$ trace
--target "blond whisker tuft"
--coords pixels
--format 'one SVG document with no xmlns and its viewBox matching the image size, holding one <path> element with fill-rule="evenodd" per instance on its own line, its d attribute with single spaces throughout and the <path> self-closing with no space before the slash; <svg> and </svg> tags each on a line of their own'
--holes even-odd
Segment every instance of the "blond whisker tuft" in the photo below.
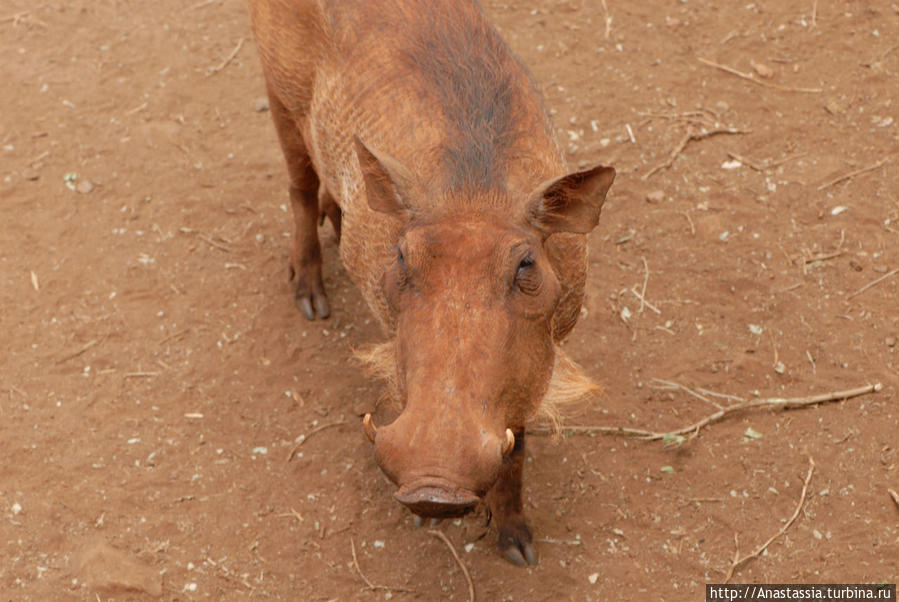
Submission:
<svg viewBox="0 0 899 602">
<path fill-rule="evenodd" d="M 537 421 L 547 422 L 552 433 L 555 437 L 559 436 L 563 416 L 571 411 L 574 405 L 590 397 L 598 396 L 603 389 L 584 373 L 578 364 L 571 359 L 560 347 L 556 346 L 553 373 L 547 391 L 535 417 Z"/>
</svg>

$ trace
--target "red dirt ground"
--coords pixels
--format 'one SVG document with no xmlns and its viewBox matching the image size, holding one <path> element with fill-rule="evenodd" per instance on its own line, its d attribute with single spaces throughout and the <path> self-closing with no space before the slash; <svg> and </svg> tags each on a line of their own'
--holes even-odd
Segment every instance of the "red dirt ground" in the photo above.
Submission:
<svg viewBox="0 0 899 602">
<path fill-rule="evenodd" d="M 0 356 L 0 588 L 3 600 L 277 599 L 282 600 L 468 599 L 467 584 L 445 543 L 414 526 L 375 464 L 359 423 L 382 392 L 353 361 L 350 349 L 382 338 L 340 265 L 330 227 L 324 226 L 326 277 L 335 314 L 326 322 L 307 323 L 295 309 L 286 276 L 289 222 L 286 174 L 269 115 L 254 105 L 264 88 L 243 2 L 5 1 L 0 19 L 0 330 L 5 334 Z M 603 161 L 620 172 L 592 241 L 589 301 L 566 348 L 606 390 L 567 422 L 669 431 L 717 411 L 712 404 L 656 378 L 744 398 L 799 397 L 882 382 L 882 391 L 843 401 L 787 411 L 756 410 L 730 415 L 681 445 L 596 436 L 531 437 L 526 472 L 527 510 L 539 542 L 540 566 L 523 571 L 502 561 L 483 514 L 439 526 L 458 550 L 481 600 L 700 600 L 704 583 L 723 581 L 736 551 L 745 556 L 781 529 L 797 507 L 811 456 L 816 464 L 798 519 L 762 555 L 736 568 L 734 582 L 892 582 L 899 578 L 899 510 L 888 490 L 899 490 L 899 301 L 899 5 L 888 2 L 534 1 L 512 5 L 488 2 L 485 9 L 540 83 L 572 166 Z M 686 135 L 717 124 L 741 133 L 696 137 L 661 170 Z M 754 82 L 704 62 L 700 58 L 753 75 Z M 656 312 L 633 294 L 643 290 Z"/>
</svg>

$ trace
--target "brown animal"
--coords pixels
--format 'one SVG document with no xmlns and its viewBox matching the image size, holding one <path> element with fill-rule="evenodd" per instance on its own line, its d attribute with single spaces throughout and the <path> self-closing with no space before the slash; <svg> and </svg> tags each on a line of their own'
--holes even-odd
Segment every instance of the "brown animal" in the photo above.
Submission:
<svg viewBox="0 0 899 602">
<path fill-rule="evenodd" d="M 580 395 L 588 386 L 555 345 L 573 328 L 580 311 L 586 274 L 586 236 L 596 225 L 615 170 L 600 166 L 567 175 L 539 94 L 524 67 L 514 57 L 474 2 L 419 0 L 249 0 L 254 32 L 262 61 L 273 118 L 287 162 L 295 227 L 291 261 L 298 306 L 308 319 L 329 316 L 330 308 L 322 282 L 317 223 L 326 213 L 340 233 L 340 258 L 390 339 L 368 357 L 390 379 L 403 411 L 393 423 L 376 428 L 368 415 L 363 422 L 381 468 L 398 487 L 396 498 L 421 517 L 462 516 L 485 498 L 499 529 L 499 548 L 513 564 L 536 564 L 536 550 L 522 512 L 521 491 L 525 422 L 537 413 L 543 399 Z"/>
</svg>

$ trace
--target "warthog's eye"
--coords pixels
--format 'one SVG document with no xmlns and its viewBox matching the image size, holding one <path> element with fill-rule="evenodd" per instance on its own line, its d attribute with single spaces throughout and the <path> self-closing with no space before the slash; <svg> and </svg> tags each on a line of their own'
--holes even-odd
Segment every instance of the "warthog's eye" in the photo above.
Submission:
<svg viewBox="0 0 899 602">
<path fill-rule="evenodd" d="M 539 290 L 541 282 L 540 273 L 535 267 L 536 259 L 530 252 L 520 259 L 515 277 L 515 285 L 523 292 L 527 294 L 534 294 Z"/>
<path fill-rule="evenodd" d="M 396 286 L 400 289 L 404 289 L 408 283 L 408 276 L 405 255 L 401 247 L 398 244 L 395 248 L 396 254 L 396 273 L 397 277 L 395 281 Z"/>
</svg>

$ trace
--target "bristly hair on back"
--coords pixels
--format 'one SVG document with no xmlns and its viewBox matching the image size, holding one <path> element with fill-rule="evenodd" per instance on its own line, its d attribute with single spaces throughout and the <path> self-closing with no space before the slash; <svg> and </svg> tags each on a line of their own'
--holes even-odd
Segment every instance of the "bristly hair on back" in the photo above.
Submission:
<svg viewBox="0 0 899 602">
<path fill-rule="evenodd" d="M 553 436 L 557 439 L 561 431 L 563 417 L 572 413 L 576 404 L 601 393 L 601 387 L 586 375 L 578 364 L 571 359 L 559 346 L 554 346 L 555 357 L 552 375 L 544 398 L 532 420 L 547 424 Z M 354 356 L 362 363 L 370 376 L 384 380 L 388 383 L 387 400 L 397 404 L 398 392 L 396 378 L 395 347 L 394 338 L 382 343 L 369 345 L 352 351 Z"/>
<path fill-rule="evenodd" d="M 445 184 L 451 188 L 488 189 L 504 181 L 506 165 L 515 152 L 515 147 L 521 138 L 527 138 L 534 124 L 524 119 L 528 112 L 520 109 L 528 103 L 527 92 L 537 92 L 524 67 L 480 13 L 480 9 L 436 2 L 427 4 L 418 16 L 419 26 L 403 34 L 408 36 L 403 43 L 403 58 L 410 70 L 420 75 L 419 92 L 434 99 L 436 108 L 443 116 L 447 131 L 442 150 L 449 180 Z"/>
</svg>

